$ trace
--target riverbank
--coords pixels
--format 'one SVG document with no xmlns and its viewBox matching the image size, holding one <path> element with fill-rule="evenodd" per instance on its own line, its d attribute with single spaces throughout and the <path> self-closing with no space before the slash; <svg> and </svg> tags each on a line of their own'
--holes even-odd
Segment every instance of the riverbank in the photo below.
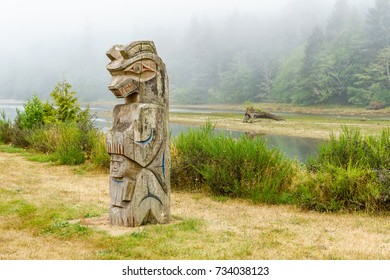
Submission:
<svg viewBox="0 0 390 280">
<path fill-rule="evenodd" d="M 290 104 L 274 103 L 250 103 L 246 104 L 224 104 L 202 105 L 188 105 L 170 104 L 170 122 L 174 124 L 193 125 L 203 125 L 209 120 L 216 125 L 217 128 L 247 132 L 251 134 L 261 134 L 291 136 L 327 140 L 333 131 L 337 136 L 342 130 L 342 126 L 355 127 L 360 128 L 363 134 L 372 135 L 377 135 L 385 128 L 390 127 L 390 108 L 378 110 L 369 110 L 361 107 L 341 106 L 298 106 Z M 112 101 L 101 101 L 89 103 L 82 103 L 83 107 L 89 105 L 97 117 L 97 124 L 106 130 L 109 122 L 112 118 L 112 108 L 117 104 L 123 103 L 120 99 Z M 242 123 L 244 113 L 248 105 L 283 117 L 286 121 L 276 121 L 264 119 L 260 119 L 256 120 L 252 123 Z M 22 102 L 13 100 L 2 100 L 0 103 L 0 112 L 4 110 L 7 117 L 13 120 L 16 115 L 16 108 L 22 109 Z"/>
<path fill-rule="evenodd" d="M 375 111 L 354 107 L 328 107 L 314 106 L 302 107 L 289 104 L 269 103 L 259 103 L 247 105 L 243 104 L 239 105 L 171 105 L 170 122 L 179 124 L 194 125 L 202 125 L 208 120 L 216 124 L 217 128 L 247 132 L 251 134 L 262 134 L 292 136 L 327 140 L 332 132 L 338 136 L 342 130 L 342 126 L 353 127 L 359 128 L 363 134 L 372 135 L 379 135 L 383 129 L 390 127 L 390 108 Z M 258 119 L 251 123 L 243 123 L 244 112 L 247 106 L 251 106 L 283 117 L 285 121 L 277 121 L 265 119 Z"/>
<path fill-rule="evenodd" d="M 165 225 L 151 225 L 138 228 L 121 228 L 108 225 L 107 210 L 109 202 L 107 173 L 87 172 L 80 167 L 61 166 L 50 163 L 40 163 L 29 161 L 19 154 L 0 152 L 0 195 L 2 202 L 0 209 L 0 259 L 41 259 L 232 259 L 351 259 L 388 260 L 390 256 L 390 244 L 388 236 L 390 229 L 390 222 L 387 216 L 369 215 L 361 213 L 343 214 L 332 214 L 303 211 L 293 206 L 252 205 L 249 201 L 211 196 L 206 193 L 173 192 L 171 202 L 172 223 Z"/>
</svg>

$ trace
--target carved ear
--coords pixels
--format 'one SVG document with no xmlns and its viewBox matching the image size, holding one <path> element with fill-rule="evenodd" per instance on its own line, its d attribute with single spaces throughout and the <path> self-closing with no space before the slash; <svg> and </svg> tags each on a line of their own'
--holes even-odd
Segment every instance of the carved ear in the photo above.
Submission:
<svg viewBox="0 0 390 280">
<path fill-rule="evenodd" d="M 126 51 L 122 49 L 122 50 L 119 51 L 121 55 L 124 59 L 129 59 L 130 58 Z"/>
<path fill-rule="evenodd" d="M 123 51 L 123 46 L 121 45 L 114 45 L 113 47 L 109 49 L 106 53 L 106 56 L 112 61 L 119 59 L 124 56 L 121 55 L 121 51 Z"/>
</svg>

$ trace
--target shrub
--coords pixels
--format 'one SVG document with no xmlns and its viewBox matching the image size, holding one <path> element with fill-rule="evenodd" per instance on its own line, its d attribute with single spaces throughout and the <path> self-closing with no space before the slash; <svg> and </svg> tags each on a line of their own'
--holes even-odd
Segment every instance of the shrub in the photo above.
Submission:
<svg viewBox="0 0 390 280">
<path fill-rule="evenodd" d="M 96 165 L 101 166 L 107 166 L 107 155 L 103 154 L 102 134 L 94 127 L 93 117 L 90 113 L 89 108 L 82 110 L 79 105 L 75 92 L 71 90 L 71 85 L 65 81 L 59 82 L 51 94 L 53 101 L 53 105 L 48 102 L 42 102 L 36 94 L 25 103 L 23 111 L 17 111 L 17 116 L 13 126 L 8 122 L 5 121 L 5 115 L 0 122 L 0 140 L 2 140 L 3 134 L 8 136 L 13 144 L 18 147 L 27 148 L 31 148 L 37 151 L 47 153 L 55 153 L 56 158 L 63 164 L 79 164 L 84 162 L 88 158 L 94 160 Z M 11 127 L 9 132 L 3 132 L 7 127 Z"/>
<path fill-rule="evenodd" d="M 40 127 L 30 131 L 32 132 L 27 136 L 27 140 L 31 148 L 37 151 L 45 153 L 51 153 L 55 152 L 57 146 L 58 146 L 60 135 L 58 125 L 53 124 Z"/>
<path fill-rule="evenodd" d="M 317 170 L 327 164 L 347 168 L 351 162 L 354 166 L 358 164 L 372 169 L 390 169 L 390 129 L 383 130 L 380 136 L 374 136 L 366 137 L 361 134 L 359 129 L 351 129 L 345 126 L 344 125 L 342 132 L 338 138 L 333 134 L 331 134 L 331 139 L 325 144 L 320 147 L 317 157 L 308 161 L 308 166 L 310 170 Z"/>
<path fill-rule="evenodd" d="M 50 95 L 53 98 L 54 104 L 57 107 L 56 112 L 56 117 L 60 122 L 73 121 L 77 120 L 79 114 L 81 110 L 76 97 L 76 93 L 71 90 L 71 85 L 65 81 L 63 81 L 58 83 Z"/>
<path fill-rule="evenodd" d="M 324 211 L 338 211 L 342 210 L 351 211 L 363 210 L 368 212 L 377 211 L 390 211 L 390 129 L 384 130 L 380 136 L 374 136 L 366 137 L 360 134 L 359 129 L 349 129 L 344 127 L 342 133 L 338 139 L 332 134 L 331 140 L 320 148 L 317 158 L 311 160 L 308 165 L 309 175 L 306 180 L 302 182 L 297 192 L 297 198 L 304 207 Z"/>
<path fill-rule="evenodd" d="M 12 124 L 10 120 L 8 119 L 6 119 L 6 115 L 4 111 L 3 110 L 0 114 L 0 142 L 8 144 L 7 143 L 11 142 L 12 138 L 11 136 L 12 134 Z"/>
<path fill-rule="evenodd" d="M 171 178 L 172 184 L 176 189 L 183 190 L 199 190 L 204 187 L 204 178 L 198 171 L 196 167 L 200 166 L 207 161 L 207 156 L 204 151 L 205 143 L 206 139 L 214 136 L 214 126 L 209 122 L 200 129 L 188 129 L 187 133 L 181 133 L 175 138 L 173 140 L 171 144 Z"/>
<path fill-rule="evenodd" d="M 212 125 L 208 123 L 199 130 L 189 130 L 187 134 L 181 134 L 174 140 L 174 151 L 172 155 L 172 177 L 174 186 L 184 183 L 187 189 L 198 189 L 206 185 L 216 194 L 237 197 L 249 198 L 256 202 L 279 203 L 285 203 L 293 196 L 289 188 L 294 173 L 292 161 L 288 160 L 276 149 L 269 149 L 265 141 L 261 139 L 250 139 L 245 136 L 236 139 L 220 134 L 216 134 Z"/>
<path fill-rule="evenodd" d="M 361 211 L 372 212 L 386 210 L 390 210 L 388 203 L 389 201 L 386 202 L 384 196 L 386 189 L 377 179 L 375 172 L 351 164 L 346 168 L 338 166 L 329 165 L 318 171 L 314 178 L 306 182 L 306 188 L 308 187 L 310 191 L 306 192 L 306 196 L 300 196 L 302 205 L 307 208 L 322 211 L 331 211 L 331 212 L 343 210 L 352 211 Z M 297 193 L 303 193 L 301 187 Z"/>
<path fill-rule="evenodd" d="M 20 129 L 27 130 L 27 129 L 31 129 L 35 127 L 44 125 L 45 107 L 43 103 L 37 95 L 35 95 L 30 99 L 28 99 L 26 103 L 23 105 L 24 109 L 24 111 L 17 110 L 17 119 L 16 121 Z"/>
<path fill-rule="evenodd" d="M 64 123 L 58 124 L 59 139 L 55 151 L 55 155 L 58 161 L 62 164 L 75 165 L 83 163 L 85 160 L 85 154 L 83 149 L 82 142 L 83 136 L 81 131 L 75 122 L 68 122 Z"/>
<path fill-rule="evenodd" d="M 90 157 L 91 162 L 97 167 L 104 169 L 109 169 L 110 165 L 110 157 L 106 150 L 106 136 L 102 132 L 93 130 L 89 132 L 88 137 L 88 142 L 89 142 L 91 146 Z"/>
</svg>

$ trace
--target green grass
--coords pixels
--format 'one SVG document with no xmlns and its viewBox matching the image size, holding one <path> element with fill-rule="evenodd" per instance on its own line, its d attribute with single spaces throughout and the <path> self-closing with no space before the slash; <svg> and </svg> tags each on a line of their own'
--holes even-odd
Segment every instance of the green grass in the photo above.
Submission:
<svg viewBox="0 0 390 280">
<path fill-rule="evenodd" d="M 9 153 L 15 153 L 22 154 L 26 154 L 26 150 L 22 148 L 15 147 L 10 145 L 0 145 L 0 152 Z"/>
<path fill-rule="evenodd" d="M 368 136 L 362 135 L 358 129 L 350 129 L 343 126 L 343 132 L 338 138 L 332 134 L 330 141 L 320 147 L 317 157 L 310 160 L 307 166 L 309 174 L 306 180 L 302 182 L 297 192 L 298 198 L 305 207 L 322 211 L 364 211 L 373 212 L 390 211 L 390 129 L 385 130 L 378 136 Z"/>
<path fill-rule="evenodd" d="M 288 188 L 294 174 L 293 162 L 289 160 L 277 149 L 269 149 L 266 142 L 262 139 L 253 139 L 243 136 L 238 139 L 234 139 L 214 132 L 214 127 L 210 122 L 199 129 L 189 129 L 186 134 L 180 134 L 173 142 L 172 171 L 173 185 L 179 188 L 183 186 L 190 190 L 208 187 L 215 194 L 219 196 L 226 196 L 248 198 L 256 202 L 277 203 L 286 203 L 293 197 L 289 192 Z"/>
<path fill-rule="evenodd" d="M 48 153 L 48 154 L 35 151 L 31 149 L 27 149 L 15 147 L 8 144 L 9 145 L 0 144 L 0 152 L 16 154 L 19 154 L 23 156 L 27 159 L 31 161 L 44 163 L 45 162 L 53 162 L 57 161 L 56 157 L 52 154 Z"/>
</svg>

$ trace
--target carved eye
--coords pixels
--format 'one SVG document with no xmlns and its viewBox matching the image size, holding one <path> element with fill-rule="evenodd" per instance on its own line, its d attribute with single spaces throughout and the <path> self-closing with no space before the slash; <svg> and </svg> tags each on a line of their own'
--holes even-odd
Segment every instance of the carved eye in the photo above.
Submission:
<svg viewBox="0 0 390 280">
<path fill-rule="evenodd" d="M 141 63 L 136 63 L 136 65 L 135 63 L 131 69 L 132 71 L 138 74 L 140 74 L 142 72 L 143 68 Z"/>
</svg>

